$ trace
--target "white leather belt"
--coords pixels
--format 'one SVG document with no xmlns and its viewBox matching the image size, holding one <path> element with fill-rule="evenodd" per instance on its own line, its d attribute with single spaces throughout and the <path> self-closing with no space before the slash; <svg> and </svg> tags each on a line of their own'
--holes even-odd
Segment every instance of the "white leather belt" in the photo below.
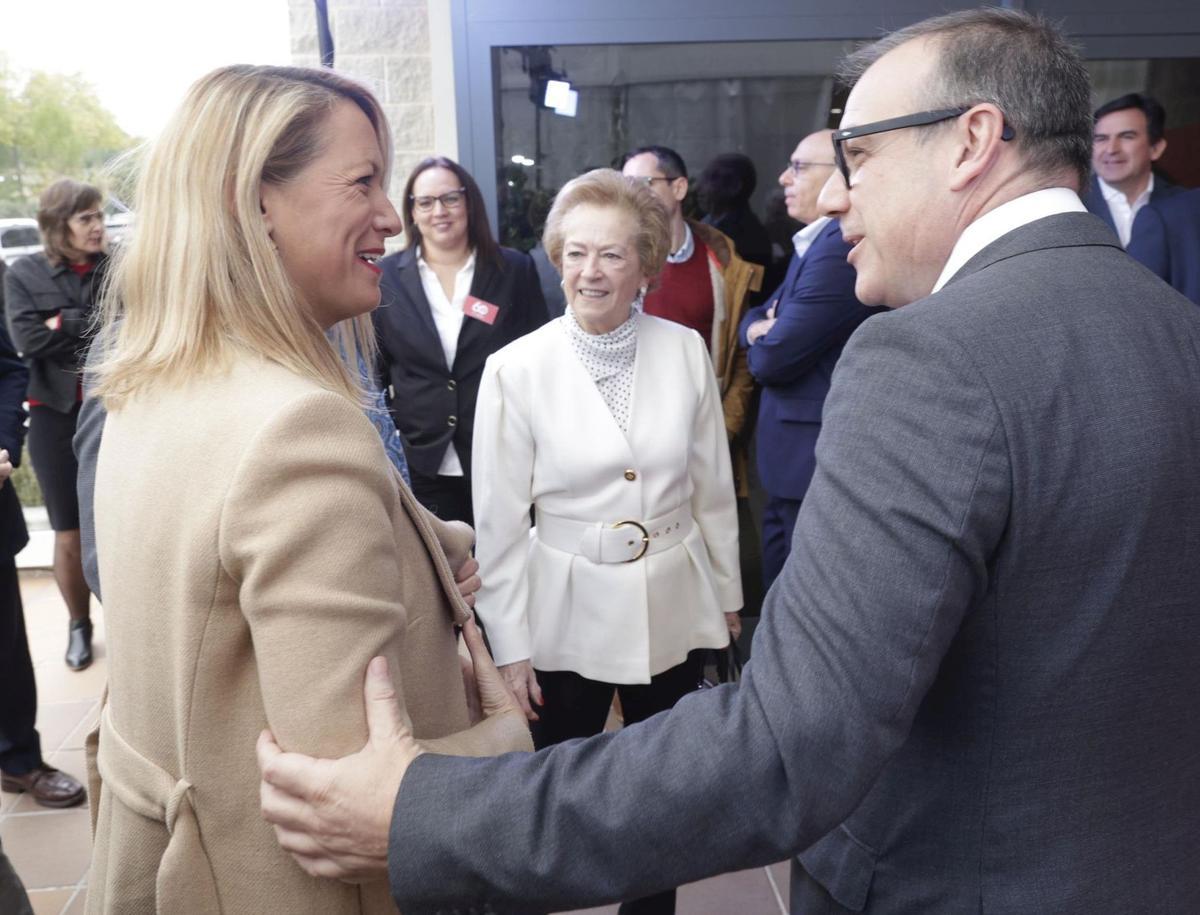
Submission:
<svg viewBox="0 0 1200 915">
<path fill-rule="evenodd" d="M 594 563 L 619 563 L 632 562 L 649 555 L 661 552 L 680 543 L 695 525 L 689 506 L 682 506 L 673 512 L 645 521 L 631 519 L 612 522 L 586 522 L 548 514 L 540 511 L 537 515 L 536 535 L 542 542 L 555 549 L 583 556 Z"/>
</svg>

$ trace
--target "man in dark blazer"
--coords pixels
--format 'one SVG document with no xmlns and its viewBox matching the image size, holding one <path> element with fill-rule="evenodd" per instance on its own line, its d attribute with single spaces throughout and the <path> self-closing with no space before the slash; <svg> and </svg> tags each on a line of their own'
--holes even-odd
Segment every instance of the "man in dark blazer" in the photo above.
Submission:
<svg viewBox="0 0 1200 915">
<path fill-rule="evenodd" d="M 440 518 L 473 523 L 470 494 L 471 454 L 475 407 L 483 366 L 489 355 L 546 322 L 548 315 L 535 267 L 528 255 L 494 245 L 495 258 L 477 250 L 470 295 L 498 307 L 493 323 L 468 317 L 463 319 L 452 367 L 448 366 L 419 273 L 415 246 L 382 259 L 382 305 L 372 313 L 380 343 L 382 384 L 390 389 L 390 402 L 411 472 L 414 495 Z M 451 443 L 460 458 L 464 476 L 453 479 L 439 477 L 439 467 Z"/>
<path fill-rule="evenodd" d="M 1140 211 L 1135 222 L 1133 238 L 1128 248 L 1130 254 L 1195 303 L 1200 304 L 1200 189 L 1180 193 L 1160 202 L 1151 204 Z"/>
<path fill-rule="evenodd" d="M 29 792 L 37 803 L 50 807 L 70 807 L 84 802 L 86 791 L 76 779 L 47 765 L 42 758 L 39 735 L 35 727 L 37 702 L 35 678 L 28 645 L 15 558 L 29 540 L 23 514 L 14 486 L 8 477 L 13 467 L 19 466 L 25 433 L 25 402 L 29 373 L 13 346 L 4 322 L 0 319 L 0 773 L 4 791 Z M 0 316 L 4 308 L 3 294 L 0 290 Z M 4 265 L 0 262 L 0 282 L 3 278 Z"/>
<path fill-rule="evenodd" d="M 835 365 L 849 336 L 873 312 L 854 297 L 855 272 L 846 259 L 851 247 L 843 240 L 839 223 L 821 215 L 817 197 L 833 169 L 830 130 L 822 130 L 801 139 L 781 177 L 788 214 L 806 225 L 793 239 L 795 250 L 783 282 L 763 304 L 747 311 L 739 328 L 740 344 L 748 349 L 749 369 L 761 386 L 756 433 L 756 459 L 760 481 L 768 497 L 763 514 L 762 571 L 765 590 L 770 588 L 787 558 L 799 510 L 815 467 L 815 446 L 821 426 L 821 414 Z"/>
<path fill-rule="evenodd" d="M 896 309 L 865 321 L 844 349 L 826 404 L 814 478 L 801 510 L 791 555 L 767 600 L 742 682 L 685 697 L 669 712 L 626 729 L 538 754 L 474 760 L 419 753 L 375 672 L 366 682 L 371 739 L 361 752 L 334 762 L 281 753 L 263 737 L 264 810 L 282 842 L 312 872 L 335 876 L 378 874 L 385 863 L 402 912 L 547 912 L 593 905 L 795 855 L 790 902 L 795 913 L 1023 913 L 1194 912 L 1200 892 L 1194 849 L 1200 832 L 1200 479 L 1200 311 L 1133 261 L 1077 197 L 1090 165 L 1088 73 L 1065 35 L 1023 11 L 976 8 L 917 23 L 849 57 L 844 73 L 853 84 L 836 137 L 839 169 L 822 190 L 822 208 L 841 220 L 861 301 Z"/>
<path fill-rule="evenodd" d="M 1152 168 L 1166 150 L 1165 109 L 1156 99 L 1137 93 L 1130 93 L 1105 103 L 1094 112 L 1093 149 L 1093 174 L 1084 201 L 1089 211 L 1101 217 L 1118 236 L 1123 246 L 1128 248 L 1136 232 L 1134 225 L 1137 214 L 1149 202 L 1161 202 L 1180 190 Z"/>
</svg>

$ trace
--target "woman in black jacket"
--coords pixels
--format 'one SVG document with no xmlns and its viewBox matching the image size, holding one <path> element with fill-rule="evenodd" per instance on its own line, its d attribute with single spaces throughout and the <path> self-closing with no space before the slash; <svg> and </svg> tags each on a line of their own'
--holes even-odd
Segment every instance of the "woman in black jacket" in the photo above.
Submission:
<svg viewBox="0 0 1200 915">
<path fill-rule="evenodd" d="M 382 260 L 382 303 L 373 315 L 380 345 L 382 385 L 388 387 L 393 418 L 400 432 L 410 470 L 414 495 L 432 512 L 445 520 L 473 521 L 471 494 L 471 449 L 476 399 L 484 362 L 494 352 L 549 320 L 535 266 L 528 255 L 495 244 L 481 194 L 473 178 L 460 165 L 442 156 L 422 159 L 406 181 L 401 209 L 407 248 Z"/>
<path fill-rule="evenodd" d="M 64 178 L 45 189 L 39 201 L 38 220 L 44 251 L 15 261 L 4 277 L 7 318 L 13 342 L 29 365 L 30 422 L 27 446 L 55 534 L 54 575 L 71 617 L 66 662 L 71 669 L 82 670 L 92 663 L 90 596 L 81 565 L 79 508 L 76 490 L 77 465 L 71 445 L 81 402 L 80 373 L 94 306 L 102 284 L 107 257 L 102 195 L 96 187 Z"/>
</svg>

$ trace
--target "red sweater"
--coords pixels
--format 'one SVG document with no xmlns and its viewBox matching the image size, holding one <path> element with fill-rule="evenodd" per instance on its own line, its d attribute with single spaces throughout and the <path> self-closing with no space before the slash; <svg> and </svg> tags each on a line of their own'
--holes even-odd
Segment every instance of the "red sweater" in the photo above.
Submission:
<svg viewBox="0 0 1200 915">
<path fill-rule="evenodd" d="M 659 277 L 658 287 L 645 296 L 644 312 L 696 329 L 708 347 L 710 342 L 713 324 L 714 306 L 712 281 L 708 262 L 709 248 L 694 234 L 694 250 L 692 256 L 683 263 L 667 263 Z"/>
</svg>

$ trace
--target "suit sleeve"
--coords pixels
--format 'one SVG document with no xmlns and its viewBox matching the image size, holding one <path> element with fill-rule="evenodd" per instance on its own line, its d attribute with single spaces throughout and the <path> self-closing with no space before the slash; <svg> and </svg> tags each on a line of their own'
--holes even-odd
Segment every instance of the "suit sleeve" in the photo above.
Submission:
<svg viewBox="0 0 1200 915">
<path fill-rule="evenodd" d="M 23 405 L 28 383 L 28 372 L 23 362 L 19 359 L 5 328 L 0 325 L 0 448 L 8 451 L 11 463 L 19 467 L 25 432 L 24 422 L 26 415 Z"/>
<path fill-rule="evenodd" d="M 476 597 L 476 609 L 486 627 L 494 659 L 499 666 L 530 658 L 532 649 L 527 610 L 529 595 L 527 570 L 528 565 L 534 446 L 521 392 L 516 387 L 511 368 L 492 356 L 486 363 L 478 394 L 472 450 L 472 488 L 477 526 L 477 555 L 483 584 Z"/>
<path fill-rule="evenodd" d="M 358 409 L 334 393 L 320 392 L 297 398 L 266 424 L 247 448 L 232 478 L 220 521 L 220 558 L 226 570 L 239 584 L 239 603 L 250 629 L 267 721 L 283 748 L 328 758 L 355 751 L 365 741 L 367 732 L 361 697 L 364 669 L 374 655 L 388 656 L 404 720 L 404 673 L 399 662 L 408 614 L 398 598 L 402 583 L 391 511 L 396 504 L 395 483 L 375 430 Z M 492 719 L 438 742 L 434 750 L 470 755 L 514 747 L 499 734 L 510 722 Z"/>
<path fill-rule="evenodd" d="M 94 380 L 92 370 L 105 353 L 107 337 L 102 334 L 96 336 L 88 351 L 83 374 L 83 398 L 72 443 L 77 462 L 77 491 L 80 513 L 80 534 L 83 572 L 90 590 L 101 600 L 94 518 L 94 496 L 97 461 L 107 414 L 101 401 L 93 394 Z"/>
<path fill-rule="evenodd" d="M 1134 221 L 1130 241 L 1127 250 L 1129 254 L 1165 281 L 1170 282 L 1171 278 L 1170 252 L 1163 218 L 1153 205 L 1142 207 Z"/>
<path fill-rule="evenodd" d="M 779 386 L 791 383 L 810 370 L 830 348 L 843 344 L 850 334 L 870 313 L 854 296 L 856 273 L 846 260 L 849 248 L 842 239 L 839 230 L 821 234 L 807 254 L 803 267 L 785 302 L 778 308 L 776 324 L 747 351 L 749 367 L 754 378 L 764 385 Z"/>
<path fill-rule="evenodd" d="M 715 581 L 718 603 L 724 613 L 735 612 L 743 606 L 739 555 L 737 510 L 729 450 L 716 380 L 711 370 L 707 351 L 698 334 L 688 338 L 692 345 L 693 382 L 701 392 L 693 427 L 688 473 L 692 486 L 691 509 L 706 546 Z"/>
<path fill-rule="evenodd" d="M 751 325 L 759 320 L 765 319 L 768 308 L 769 308 L 770 300 L 768 302 L 748 309 L 743 316 L 738 328 L 738 340 L 739 344 L 742 348 L 746 348 L 750 346 L 747 337 L 748 331 Z M 776 292 L 776 296 L 780 293 Z"/>
<path fill-rule="evenodd" d="M 643 895 L 718 873 L 781 860 L 808 847 L 855 810 L 891 755 L 903 744 L 917 709 L 966 613 L 988 587 L 988 562 L 1006 527 L 1010 484 L 1007 442 L 991 393 L 964 349 L 897 312 L 866 324 L 848 345 L 829 397 L 814 483 L 802 507 L 793 552 L 766 600 L 742 683 L 686 695 L 672 710 L 621 731 L 550 748 L 532 756 L 479 761 L 421 757 L 405 775 L 394 806 L 390 866 L 392 893 L 404 913 L 422 915 L 452 901 L 513 913 L 579 908 Z"/>
<path fill-rule="evenodd" d="M 69 365 L 73 368 L 77 360 L 87 322 L 85 312 L 81 309 L 69 306 L 60 298 L 35 295 L 28 287 L 15 268 L 10 268 L 4 278 L 7 319 L 13 342 L 24 357 L 49 360 Z M 56 329 L 47 328 L 45 321 L 57 315 L 61 316 L 61 326 Z"/>
</svg>

